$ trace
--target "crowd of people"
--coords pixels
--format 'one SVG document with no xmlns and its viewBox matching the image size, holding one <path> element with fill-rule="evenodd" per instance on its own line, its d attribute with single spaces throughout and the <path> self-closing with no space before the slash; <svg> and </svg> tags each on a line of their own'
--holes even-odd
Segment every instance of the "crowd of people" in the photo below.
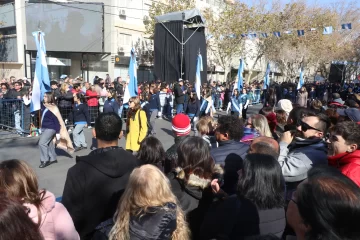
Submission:
<svg viewBox="0 0 360 240">
<path fill-rule="evenodd" d="M 139 84 L 138 96 L 131 97 L 127 104 L 120 101 L 127 83 L 118 78 L 113 83 L 107 75 L 106 80 L 99 78 L 94 85 L 77 83 L 70 85 L 70 79 L 64 79 L 59 90 L 56 86 L 61 83 L 52 84 L 53 91 L 45 94 L 41 115 L 42 128 L 39 143 L 41 169 L 57 162 L 55 147 L 59 147 L 71 152 L 88 148 L 83 129 L 91 126 L 96 146 L 90 154 L 76 157 L 76 164 L 68 170 L 61 202 L 56 202 L 55 197 L 49 190 L 40 189 L 33 169 L 23 160 L 12 159 L 0 162 L 0 239 L 70 239 L 178 239 L 182 240 L 193 239 L 290 239 L 327 240 L 360 239 L 360 234 L 356 219 L 360 218 L 360 98 L 357 85 L 319 84 L 307 84 L 298 90 L 291 83 L 273 84 L 260 93 L 259 100 L 263 105 L 259 113 L 246 116 L 248 107 L 257 103 L 258 91 L 262 87 L 260 83 L 246 84 L 242 90 L 213 82 L 203 85 L 200 98 L 190 83 L 181 78 L 172 85 L 162 82 Z M 158 118 L 165 118 L 171 120 L 174 144 L 166 151 L 161 142 L 156 136 L 155 125 Z M 126 145 L 124 149 L 118 146 L 119 139 L 126 137 Z M 218 117 L 214 115 L 216 111 L 224 111 Z M 91 107 L 96 111 L 96 115 L 92 115 Z M 13 85 L 24 85 L 18 81 Z M 69 131 L 73 136 L 73 142 L 69 136 Z"/>
</svg>

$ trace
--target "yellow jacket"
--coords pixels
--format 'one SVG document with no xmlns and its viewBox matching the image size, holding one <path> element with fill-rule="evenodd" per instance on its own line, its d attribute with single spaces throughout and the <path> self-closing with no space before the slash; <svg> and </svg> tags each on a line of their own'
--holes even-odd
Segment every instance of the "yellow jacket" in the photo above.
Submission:
<svg viewBox="0 0 360 240">
<path fill-rule="evenodd" d="M 139 151 L 140 145 L 140 144 L 146 136 L 148 131 L 147 122 L 147 117 L 145 111 L 144 111 L 140 109 L 135 113 L 135 115 L 134 119 L 130 119 L 129 122 L 128 132 L 126 136 L 126 150 Z M 139 116 L 139 111 L 140 111 L 141 126 L 140 128 Z"/>
</svg>

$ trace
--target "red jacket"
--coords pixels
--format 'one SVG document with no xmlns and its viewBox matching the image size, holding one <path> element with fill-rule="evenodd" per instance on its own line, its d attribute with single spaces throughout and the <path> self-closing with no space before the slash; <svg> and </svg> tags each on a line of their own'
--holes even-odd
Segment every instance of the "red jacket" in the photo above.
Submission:
<svg viewBox="0 0 360 240">
<path fill-rule="evenodd" d="M 342 153 L 328 158 L 329 162 L 329 165 L 338 168 L 341 172 L 352 180 L 360 187 L 360 150 L 357 150 L 351 153 Z"/>
<path fill-rule="evenodd" d="M 94 107 L 98 106 L 98 95 L 96 91 L 87 90 L 86 92 L 86 96 L 88 96 L 87 103 L 89 107 Z"/>
</svg>

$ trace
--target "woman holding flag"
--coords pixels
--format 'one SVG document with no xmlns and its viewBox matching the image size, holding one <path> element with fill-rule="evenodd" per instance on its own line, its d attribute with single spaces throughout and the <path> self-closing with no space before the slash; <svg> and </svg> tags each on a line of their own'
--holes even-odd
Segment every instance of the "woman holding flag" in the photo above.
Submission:
<svg viewBox="0 0 360 240">
<path fill-rule="evenodd" d="M 242 93 L 239 98 L 240 108 L 242 115 L 242 117 L 245 121 L 246 117 L 246 113 L 248 108 L 249 102 L 249 97 L 248 97 L 246 88 L 243 88 L 242 91 Z"/>
</svg>

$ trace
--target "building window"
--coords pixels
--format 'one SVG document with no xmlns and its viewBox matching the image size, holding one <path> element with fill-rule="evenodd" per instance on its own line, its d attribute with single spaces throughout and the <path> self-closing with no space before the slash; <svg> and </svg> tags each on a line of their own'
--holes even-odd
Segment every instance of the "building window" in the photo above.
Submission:
<svg viewBox="0 0 360 240">
<path fill-rule="evenodd" d="M 118 44 L 119 42 L 120 46 L 127 46 L 131 45 L 131 35 L 127 34 L 120 33 L 119 35 L 119 39 Z"/>
</svg>

